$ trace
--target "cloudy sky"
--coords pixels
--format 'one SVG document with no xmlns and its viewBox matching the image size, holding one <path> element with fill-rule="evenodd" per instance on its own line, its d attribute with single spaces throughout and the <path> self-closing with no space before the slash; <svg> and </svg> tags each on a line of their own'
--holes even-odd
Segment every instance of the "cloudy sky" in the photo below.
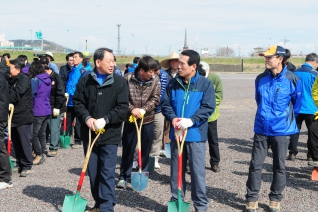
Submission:
<svg viewBox="0 0 318 212">
<path fill-rule="evenodd" d="M 278 44 L 290 49 L 293 54 L 302 53 L 318 52 L 318 0 L 269 0 L 265 1 L 245 0 L 225 0 L 221 1 L 203 0 L 190 1 L 184 0 L 162 0 L 158 1 L 144 0 L 118 0 L 114 1 L 100 0 L 85 1 L 81 0 L 62 0 L 46 1 L 30 0 L 26 1 L 16 0 L 1 4 L 0 11 L 0 34 L 5 34 L 6 40 L 15 39 L 31 39 L 31 29 L 33 34 L 40 29 L 43 34 L 43 38 L 73 49 L 85 51 L 85 40 L 88 40 L 88 50 L 92 52 L 99 47 L 109 47 L 117 52 L 117 43 L 118 29 L 116 25 L 120 23 L 121 50 L 126 54 L 140 54 L 167 55 L 173 51 L 179 52 L 184 43 L 185 28 L 187 30 L 188 46 L 193 49 L 209 48 L 210 53 L 215 53 L 215 48 L 227 46 L 233 48 L 236 55 L 246 56 L 252 52 L 254 47 L 262 47 L 266 48 L 270 45 Z"/>
</svg>

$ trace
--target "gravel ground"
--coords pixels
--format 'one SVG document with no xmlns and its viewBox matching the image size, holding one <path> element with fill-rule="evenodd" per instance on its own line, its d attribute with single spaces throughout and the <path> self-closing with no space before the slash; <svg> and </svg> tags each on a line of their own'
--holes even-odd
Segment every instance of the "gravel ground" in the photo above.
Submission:
<svg viewBox="0 0 318 212">
<path fill-rule="evenodd" d="M 257 74 L 220 74 L 224 85 L 224 99 L 221 105 L 221 116 L 218 123 L 221 158 L 220 166 L 222 172 L 215 174 L 209 168 L 209 162 L 208 151 L 206 157 L 206 171 L 207 193 L 210 202 L 208 211 L 224 212 L 231 211 L 243 211 L 245 206 L 245 185 L 247 178 L 249 162 L 251 155 L 253 131 L 253 124 L 256 108 L 254 100 L 254 80 Z M 83 149 L 70 149 L 66 150 L 60 149 L 56 158 L 47 158 L 43 165 L 33 167 L 33 174 L 26 178 L 21 178 L 14 172 L 13 177 L 14 188 L 0 191 L 0 212 L 61 211 L 65 194 L 73 194 L 76 189 L 83 160 Z M 281 204 L 282 211 L 318 211 L 318 201 L 317 182 L 311 181 L 311 168 L 307 167 L 306 154 L 306 129 L 304 125 L 300 136 L 299 153 L 295 162 L 286 161 L 287 177 L 287 185 L 283 193 L 284 197 Z M 124 190 L 116 190 L 117 204 L 115 208 L 115 212 L 142 211 L 166 211 L 168 201 L 170 197 L 169 178 L 169 159 L 160 158 L 161 169 L 154 172 L 150 177 L 147 190 L 139 193 L 134 191 L 129 187 Z M 260 192 L 259 211 L 267 211 L 268 196 L 272 175 L 272 161 L 270 150 L 263 166 L 262 185 Z M 84 182 L 81 196 L 88 200 L 88 206 L 92 207 L 94 203 L 90 193 L 88 176 Z M 121 157 L 121 147 L 118 152 L 117 176 L 119 173 L 119 165 Z M 186 201 L 190 202 L 190 184 L 188 184 L 186 197 Z M 186 179 L 189 183 L 189 174 Z"/>
</svg>

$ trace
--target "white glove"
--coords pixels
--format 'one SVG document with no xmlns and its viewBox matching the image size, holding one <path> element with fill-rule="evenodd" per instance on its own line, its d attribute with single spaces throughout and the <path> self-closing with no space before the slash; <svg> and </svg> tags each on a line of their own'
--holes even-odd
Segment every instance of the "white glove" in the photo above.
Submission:
<svg viewBox="0 0 318 212">
<path fill-rule="evenodd" d="M 99 118 L 101 119 L 97 119 L 95 123 L 95 130 L 98 130 L 99 131 L 105 127 L 106 123 L 105 119 L 103 118 Z"/>
<path fill-rule="evenodd" d="M 58 109 L 54 108 L 53 111 L 53 116 L 59 116 L 60 114 L 60 109 Z"/>
<path fill-rule="evenodd" d="M 67 93 L 65 93 L 65 97 L 69 97 L 69 94 Z"/>
<path fill-rule="evenodd" d="M 192 120 L 188 118 L 182 118 L 178 123 L 178 127 L 182 129 L 183 130 L 184 130 L 192 126 L 193 124 Z"/>
<path fill-rule="evenodd" d="M 142 116 L 147 112 L 143 109 L 140 109 L 140 112 Z"/>
</svg>

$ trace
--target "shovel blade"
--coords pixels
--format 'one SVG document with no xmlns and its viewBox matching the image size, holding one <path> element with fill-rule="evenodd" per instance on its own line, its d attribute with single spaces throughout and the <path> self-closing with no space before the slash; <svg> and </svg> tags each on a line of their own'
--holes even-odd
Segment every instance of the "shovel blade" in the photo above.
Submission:
<svg viewBox="0 0 318 212">
<path fill-rule="evenodd" d="M 149 158 L 148 171 L 150 173 L 154 172 L 155 166 L 155 157 L 151 157 L 151 155 Z"/>
<path fill-rule="evenodd" d="M 68 149 L 70 145 L 70 137 L 65 135 L 61 135 L 60 138 L 60 140 L 59 140 L 61 148 L 66 149 Z"/>
<path fill-rule="evenodd" d="M 192 211 L 190 210 L 191 208 L 191 204 L 186 202 L 183 202 L 181 199 L 179 203 L 179 200 L 176 201 L 169 201 L 168 204 L 168 212 L 188 212 Z"/>
<path fill-rule="evenodd" d="M 171 148 L 170 143 L 166 143 L 165 146 L 165 152 L 166 158 L 171 158 Z"/>
<path fill-rule="evenodd" d="M 313 171 L 312 172 L 312 180 L 314 181 L 318 181 L 318 167 L 314 167 Z"/>
<path fill-rule="evenodd" d="M 149 174 L 149 172 L 140 172 L 142 173 L 136 172 L 132 172 L 131 175 L 131 185 L 133 190 L 138 191 L 142 191 L 146 189 L 148 184 Z"/>
<path fill-rule="evenodd" d="M 62 212 L 84 212 L 86 208 L 87 202 L 88 201 L 83 198 L 79 196 L 81 195 L 66 195 L 64 199 L 62 210 Z"/>
</svg>

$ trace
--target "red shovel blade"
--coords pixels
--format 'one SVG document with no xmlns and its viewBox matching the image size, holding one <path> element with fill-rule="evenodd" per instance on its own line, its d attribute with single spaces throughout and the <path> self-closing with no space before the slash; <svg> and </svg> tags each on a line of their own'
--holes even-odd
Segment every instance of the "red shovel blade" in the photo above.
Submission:
<svg viewBox="0 0 318 212">
<path fill-rule="evenodd" d="M 312 172 L 312 180 L 314 181 L 318 181 L 318 167 L 314 167 L 313 171 Z"/>
</svg>

